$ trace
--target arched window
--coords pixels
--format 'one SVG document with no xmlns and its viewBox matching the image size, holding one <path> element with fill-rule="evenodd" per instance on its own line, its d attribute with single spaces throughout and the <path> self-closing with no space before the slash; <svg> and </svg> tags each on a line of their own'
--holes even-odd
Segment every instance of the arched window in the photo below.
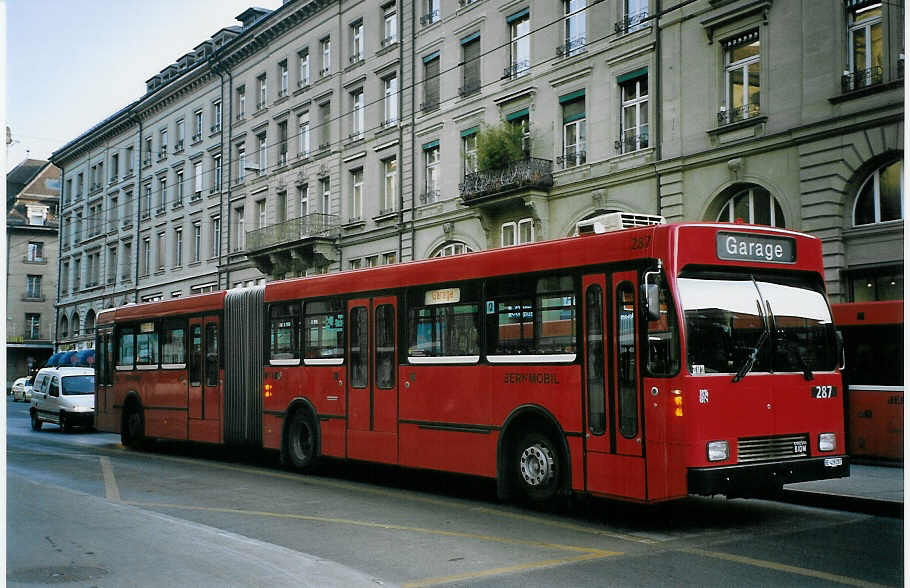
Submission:
<svg viewBox="0 0 910 588">
<path fill-rule="evenodd" d="M 90 335 L 93 333 L 94 329 L 95 318 L 95 314 L 93 310 L 89 310 L 86 315 L 84 329 L 84 333 Z"/>
<path fill-rule="evenodd" d="M 903 185 L 902 178 L 902 160 L 897 160 L 875 170 L 864 182 L 858 193 L 854 206 L 853 217 L 853 225 L 864 225 L 899 220 L 903 219 L 902 200 Z"/>
<path fill-rule="evenodd" d="M 72 332 L 72 336 L 79 336 L 80 327 L 80 318 L 78 314 L 74 312 L 71 319 Z"/>
<path fill-rule="evenodd" d="M 473 250 L 463 242 L 459 241 L 450 241 L 437 248 L 431 257 L 441 257 L 455 255 L 472 252 Z"/>
<path fill-rule="evenodd" d="M 60 328 L 59 326 L 60 335 L 59 333 L 60 338 L 66 338 L 68 335 L 68 325 L 69 323 L 67 318 L 65 315 L 61 316 L 60 323 Z"/>
<path fill-rule="evenodd" d="M 725 202 L 716 219 L 721 222 L 735 222 L 738 218 L 747 223 L 779 227 L 786 227 L 783 211 L 780 205 L 767 190 L 756 185 L 749 185 L 737 191 Z"/>
</svg>

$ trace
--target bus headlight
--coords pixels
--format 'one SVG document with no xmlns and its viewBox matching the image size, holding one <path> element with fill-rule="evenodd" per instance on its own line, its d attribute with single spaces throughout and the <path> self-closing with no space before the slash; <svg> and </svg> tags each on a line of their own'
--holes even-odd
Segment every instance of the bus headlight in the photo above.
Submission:
<svg viewBox="0 0 910 588">
<path fill-rule="evenodd" d="M 818 445 L 819 451 L 832 451 L 836 449 L 836 435 L 833 433 L 823 433 L 819 435 L 818 441 Z"/>
<path fill-rule="evenodd" d="M 712 441 L 707 444 L 707 457 L 709 461 L 722 461 L 729 458 L 729 446 L 727 441 Z"/>
</svg>

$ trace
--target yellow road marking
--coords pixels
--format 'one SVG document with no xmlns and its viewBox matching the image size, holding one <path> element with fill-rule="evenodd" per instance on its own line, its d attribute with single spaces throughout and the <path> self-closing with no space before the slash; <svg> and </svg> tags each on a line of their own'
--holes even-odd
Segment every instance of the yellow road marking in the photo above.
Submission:
<svg viewBox="0 0 910 588">
<path fill-rule="evenodd" d="M 551 567 L 597 559 L 619 554 L 607 554 L 603 555 L 592 553 L 569 558 L 545 560 L 490 569 L 447 576 L 429 578 L 403 583 L 402 588 L 419 588 L 461 581 L 508 574 L 547 567 Z"/>
<path fill-rule="evenodd" d="M 112 465 L 108 457 L 104 456 L 100 457 L 101 467 L 105 484 L 105 496 L 107 500 L 114 502 L 120 502 L 120 495 L 119 488 L 113 473 Z"/>
<path fill-rule="evenodd" d="M 301 520 L 316 522 L 347 525 L 387 530 L 403 531 L 434 535 L 469 539 L 513 545 L 519 545 L 545 549 L 577 552 L 600 557 L 619 555 L 623 552 L 615 552 L 585 547 L 509 538 L 496 536 L 428 528 L 414 527 L 385 523 L 328 517 L 323 517 L 290 513 L 284 513 L 191 505 L 125 501 L 128 505 L 145 508 L 167 508 L 255 516 Z"/>
<path fill-rule="evenodd" d="M 691 554 L 734 562 L 793 574 L 821 579 L 827 581 L 866 588 L 884 588 L 883 585 L 854 578 L 785 564 L 726 553 L 693 548 L 679 548 L 678 551 Z"/>
<path fill-rule="evenodd" d="M 468 507 L 472 510 L 483 513 L 530 522 L 536 524 L 565 529 L 573 531 L 618 539 L 645 544 L 657 544 L 661 541 L 625 534 L 610 532 L 580 525 L 547 519 L 539 517 L 484 507 Z"/>
</svg>

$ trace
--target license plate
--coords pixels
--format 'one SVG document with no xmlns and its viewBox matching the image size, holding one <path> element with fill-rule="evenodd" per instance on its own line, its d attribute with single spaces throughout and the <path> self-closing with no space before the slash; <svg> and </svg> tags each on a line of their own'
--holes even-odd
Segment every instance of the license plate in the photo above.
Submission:
<svg viewBox="0 0 910 588">
<path fill-rule="evenodd" d="M 843 459 L 839 457 L 837 458 L 826 458 L 824 461 L 824 466 L 830 468 L 839 467 L 843 465 Z"/>
</svg>

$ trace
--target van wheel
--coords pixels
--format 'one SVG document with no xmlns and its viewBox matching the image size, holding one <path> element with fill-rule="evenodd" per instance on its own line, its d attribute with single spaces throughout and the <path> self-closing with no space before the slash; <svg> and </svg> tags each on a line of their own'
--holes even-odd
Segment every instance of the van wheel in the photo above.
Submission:
<svg viewBox="0 0 910 588">
<path fill-rule="evenodd" d="M 142 414 L 139 408 L 134 405 L 127 409 L 127 411 L 124 415 L 121 430 L 121 444 L 130 448 L 138 448 L 144 436 L 144 423 Z"/>
<path fill-rule="evenodd" d="M 42 425 L 42 421 L 38 418 L 37 411 L 33 410 L 31 412 L 31 426 L 32 430 L 37 431 L 41 430 Z"/>
<path fill-rule="evenodd" d="M 61 411 L 59 419 L 60 424 L 60 428 L 64 433 L 68 433 L 72 432 L 72 424 L 66 416 L 65 412 Z"/>
<path fill-rule="evenodd" d="M 523 494 L 531 501 L 541 503 L 547 502 L 555 496 L 559 488 L 562 471 L 561 456 L 552 441 L 547 437 L 538 433 L 528 433 L 523 436 L 521 441 L 516 447 L 513 464 L 513 470 Z"/>
<path fill-rule="evenodd" d="M 291 418 L 287 431 L 287 451 L 292 467 L 302 471 L 308 471 L 312 469 L 316 460 L 316 433 L 312 424 L 312 420 L 304 411 L 298 410 Z"/>
</svg>

